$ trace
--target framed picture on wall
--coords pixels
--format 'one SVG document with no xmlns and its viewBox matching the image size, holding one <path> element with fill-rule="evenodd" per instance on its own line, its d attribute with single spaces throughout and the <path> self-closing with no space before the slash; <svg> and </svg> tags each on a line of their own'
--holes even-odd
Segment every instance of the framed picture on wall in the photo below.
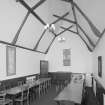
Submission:
<svg viewBox="0 0 105 105">
<path fill-rule="evenodd" d="M 102 77 L 102 56 L 98 56 L 98 76 L 101 77 Z"/>
<path fill-rule="evenodd" d="M 70 66 L 71 64 L 70 56 L 71 54 L 71 50 L 69 49 L 63 49 L 63 66 Z"/>
<path fill-rule="evenodd" d="M 16 74 L 16 47 L 12 46 L 6 46 L 6 70 L 7 76 L 11 76 Z"/>
</svg>

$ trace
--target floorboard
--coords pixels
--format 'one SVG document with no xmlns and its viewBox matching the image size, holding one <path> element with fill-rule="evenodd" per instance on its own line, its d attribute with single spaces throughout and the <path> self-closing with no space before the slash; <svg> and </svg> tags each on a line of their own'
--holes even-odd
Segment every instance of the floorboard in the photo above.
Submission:
<svg viewBox="0 0 105 105">
<path fill-rule="evenodd" d="M 57 105 L 54 101 L 53 99 L 55 98 L 57 94 L 54 86 L 51 88 L 50 88 L 46 94 L 42 96 L 38 99 L 39 98 L 35 99 L 33 102 L 32 101 L 30 105 Z"/>
</svg>

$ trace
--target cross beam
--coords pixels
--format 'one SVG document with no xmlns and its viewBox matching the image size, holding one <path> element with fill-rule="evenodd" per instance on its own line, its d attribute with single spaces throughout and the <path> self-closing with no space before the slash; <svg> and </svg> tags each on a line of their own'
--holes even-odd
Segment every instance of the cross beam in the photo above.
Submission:
<svg viewBox="0 0 105 105">
<path fill-rule="evenodd" d="M 71 23 L 76 24 L 76 22 L 65 18 L 61 18 L 62 20 L 67 21 Z M 53 15 L 54 17 L 59 18 L 61 17 L 57 15 Z"/>
<path fill-rule="evenodd" d="M 63 18 L 67 16 L 69 13 L 70 12 L 66 12 L 66 13 L 58 18 L 58 19 L 51 23 L 49 27 L 53 24 L 57 23 L 59 21 Z M 37 43 L 33 49 L 35 50 L 35 48 L 36 50 L 41 40 L 45 33 L 47 29 L 45 29 L 39 39 Z M 56 33 L 55 33 L 52 31 L 51 31 L 54 36 L 57 36 Z"/>
<path fill-rule="evenodd" d="M 89 45 L 87 43 L 80 34 L 71 30 L 66 30 L 73 33 L 79 36 L 85 44 L 90 52 L 94 51 L 89 47 Z M 68 28 L 60 27 L 63 29 L 67 29 Z"/>
<path fill-rule="evenodd" d="M 74 6 L 80 13 L 88 23 L 91 29 L 95 36 L 100 37 L 101 32 L 100 34 L 100 32 L 96 27 L 86 15 L 75 2 L 72 2 L 72 3 Z"/>
<path fill-rule="evenodd" d="M 77 25 L 79 28 L 84 34 L 88 40 L 90 44 L 94 47 L 95 47 L 95 45 L 90 38 L 86 33 L 82 27 L 78 24 Z"/>
<path fill-rule="evenodd" d="M 34 48 L 32 49 L 35 50 L 36 50 L 40 42 L 46 31 L 45 29 L 42 34 L 36 44 Z"/>
<path fill-rule="evenodd" d="M 36 52 L 46 54 L 44 52 L 38 51 L 25 47 L 19 45 L 15 45 L 5 41 L 1 41 L 0 39 L 0 43 L 7 45 L 8 45 L 20 48 L 27 50 Z"/>
<path fill-rule="evenodd" d="M 60 15 L 58 19 L 51 23 L 52 24 L 54 24 L 61 20 L 68 15 L 69 15 L 69 12 L 67 12 L 63 15 L 61 17 Z M 54 14 L 53 16 L 55 16 Z M 57 15 L 56 14 L 56 16 L 57 16 Z"/>
<path fill-rule="evenodd" d="M 62 18 L 62 19 L 71 23 L 71 21 L 74 25 L 75 23 L 84 34 L 88 40 L 90 44 L 94 47 L 95 47 L 95 46 L 91 39 L 90 38 L 83 29 L 79 24 L 77 24 L 77 23 L 65 18 Z M 60 16 L 55 16 L 58 18 Z"/>
<path fill-rule="evenodd" d="M 75 25 L 72 25 L 70 26 L 67 28 L 66 28 L 61 32 L 56 35 L 59 36 L 60 35 L 67 31 Z"/>
<path fill-rule="evenodd" d="M 12 42 L 12 44 L 16 44 L 17 41 L 20 33 L 28 17 L 31 12 L 29 10 L 26 15 L 19 28 Z M 40 6 L 40 5 L 46 1 L 47 0 L 40 0 L 36 5 L 32 7 L 32 10 L 34 10 Z"/>
<path fill-rule="evenodd" d="M 21 4 L 29 11 L 40 21 L 43 25 L 46 25 L 46 23 L 33 11 L 24 0 L 19 0 L 17 1 L 21 3 L 19 4 Z"/>
<path fill-rule="evenodd" d="M 45 54 L 47 54 L 49 50 L 50 49 L 52 44 L 54 41 L 56 37 L 54 37 L 51 42 L 46 51 Z"/>
<path fill-rule="evenodd" d="M 66 1 L 64 2 L 70 3 L 77 9 L 86 20 L 88 23 L 93 33 L 98 37 L 100 37 L 101 33 L 100 32 L 96 27 L 91 21 L 80 8 L 73 0 L 60 0 L 62 1 Z"/>
<path fill-rule="evenodd" d="M 78 23 L 75 10 L 73 3 L 71 1 L 72 10 L 74 18 L 74 20 L 75 20 L 77 24 L 76 25 L 77 34 L 78 32 L 79 34 L 78 27 L 77 25 Z"/>
<path fill-rule="evenodd" d="M 73 1 L 74 0 L 62 0 L 60 1 L 68 2 L 69 3 Z"/>
<path fill-rule="evenodd" d="M 75 34 L 79 34 L 78 33 L 69 29 L 66 31 L 69 31 Z M 63 30 L 68 29 L 62 26 L 59 28 L 65 29 Z"/>
</svg>

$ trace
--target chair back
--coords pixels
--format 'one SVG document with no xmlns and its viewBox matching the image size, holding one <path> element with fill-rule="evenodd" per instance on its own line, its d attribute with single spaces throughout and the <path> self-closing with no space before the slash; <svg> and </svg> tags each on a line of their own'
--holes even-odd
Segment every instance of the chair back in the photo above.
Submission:
<svg viewBox="0 0 105 105">
<path fill-rule="evenodd" d="M 1 91 L 0 92 L 0 102 L 4 102 L 5 101 L 6 93 L 7 92 Z"/>
<path fill-rule="evenodd" d="M 25 83 L 23 81 L 18 81 L 18 86 L 21 86 Z"/>
<path fill-rule="evenodd" d="M 23 85 L 21 88 L 21 98 L 22 100 L 30 98 L 29 97 L 29 85 Z"/>
</svg>

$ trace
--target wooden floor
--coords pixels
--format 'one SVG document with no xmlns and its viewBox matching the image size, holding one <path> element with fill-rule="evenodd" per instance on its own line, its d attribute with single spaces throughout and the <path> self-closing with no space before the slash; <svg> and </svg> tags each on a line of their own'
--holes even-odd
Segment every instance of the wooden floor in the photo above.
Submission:
<svg viewBox="0 0 105 105">
<path fill-rule="evenodd" d="M 59 93 L 56 92 L 56 89 L 54 85 L 52 88 L 50 88 L 46 94 L 42 96 L 38 99 L 38 98 L 34 100 L 29 104 L 31 105 L 57 105 L 57 104 L 54 100 L 54 99 Z M 69 105 L 71 104 L 66 104 Z"/>
<path fill-rule="evenodd" d="M 30 105 L 57 105 L 54 101 L 53 99 L 55 98 L 57 94 L 55 90 L 55 89 L 54 85 L 52 88 L 50 88 L 46 94 L 40 97 L 40 99 L 37 98 L 37 100 L 36 98 L 33 102 L 32 101 Z"/>
</svg>

